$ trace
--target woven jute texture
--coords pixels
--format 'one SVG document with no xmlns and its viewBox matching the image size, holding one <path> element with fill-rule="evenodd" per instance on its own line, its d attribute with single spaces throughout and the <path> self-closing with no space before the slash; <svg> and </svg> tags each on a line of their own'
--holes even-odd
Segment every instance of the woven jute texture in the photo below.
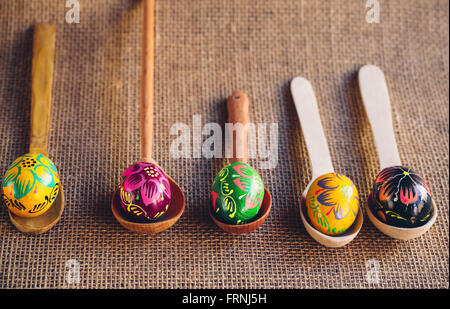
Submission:
<svg viewBox="0 0 450 309">
<path fill-rule="evenodd" d="M 80 23 L 67 23 L 65 1 L 0 0 L 0 141 L 0 171 L 4 172 L 14 159 L 27 151 L 29 136 L 32 25 L 38 22 L 56 22 L 57 29 L 49 155 L 58 167 L 67 202 L 61 221 L 47 233 L 37 236 L 24 236 L 11 224 L 5 207 L 0 208 L 0 287 L 5 288 L 441 288 L 448 288 L 449 264 L 449 27 L 449 2 L 445 0 L 380 1 L 380 23 L 367 23 L 365 0 L 260 0 L 157 0 L 155 9 L 156 45 L 155 62 L 154 159 L 183 187 L 187 202 L 185 212 L 176 225 L 162 233 L 150 236 L 131 233 L 117 224 L 110 209 L 111 196 L 123 170 L 139 158 L 139 103 L 142 7 L 140 1 L 114 0 L 80 1 Z M 289 89 L 289 80 L 298 75 L 309 78 L 315 90 L 335 169 L 351 178 L 356 183 L 363 206 L 380 167 L 373 136 L 362 104 L 356 79 L 358 69 L 366 63 L 377 64 L 385 73 L 391 97 L 395 132 L 403 164 L 414 169 L 426 179 L 439 210 L 439 217 L 430 231 L 421 237 L 407 242 L 393 240 L 377 230 L 366 217 L 361 232 L 349 245 L 338 249 L 325 248 L 310 238 L 300 220 L 298 206 L 301 194 L 311 177 L 311 166 Z M 171 158 L 170 143 L 178 136 L 169 134 L 174 123 L 183 122 L 193 130 L 193 115 L 200 115 L 203 124 L 226 121 L 225 99 L 235 89 L 244 90 L 251 99 L 251 120 L 255 123 L 278 123 L 278 163 L 275 169 L 258 170 L 273 197 L 272 210 L 266 222 L 254 232 L 243 236 L 234 236 L 220 230 L 208 215 L 209 190 L 215 175 L 226 162 L 217 158 Z M 69 283 L 75 267 L 71 260 L 78 261 L 80 276 L 79 283 Z M 257 167 L 257 158 L 249 162 Z"/>
</svg>

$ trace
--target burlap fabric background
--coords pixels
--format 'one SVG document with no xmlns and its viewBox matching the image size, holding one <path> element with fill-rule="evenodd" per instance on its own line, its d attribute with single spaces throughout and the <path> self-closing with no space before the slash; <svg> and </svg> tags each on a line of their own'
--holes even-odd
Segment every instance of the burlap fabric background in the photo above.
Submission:
<svg viewBox="0 0 450 309">
<path fill-rule="evenodd" d="M 187 202 L 185 213 L 177 224 L 165 232 L 152 236 L 136 235 L 122 228 L 112 217 L 110 199 L 122 171 L 139 157 L 139 88 L 141 25 L 141 4 L 128 0 L 93 1 L 81 0 L 80 24 L 65 23 L 65 1 L 32 1 L 0 0 L 0 138 L 0 171 L 4 171 L 17 156 L 27 151 L 29 134 L 30 80 L 32 25 L 37 22 L 54 22 L 58 23 L 49 153 L 59 170 L 67 201 L 62 219 L 50 232 L 39 236 L 24 236 L 9 221 L 5 207 L 0 209 L 0 288 L 374 288 L 448 288 L 449 264 L 449 133 L 449 2 L 445 0 L 380 1 L 381 19 L 379 24 L 367 24 L 365 0 L 306 1 L 204 0 L 192 1 L 172 0 L 156 1 L 156 49 L 154 157 L 185 191 Z M 366 217 L 362 230 L 354 241 L 340 249 L 326 249 L 309 237 L 299 219 L 298 206 L 300 196 L 311 175 L 311 167 L 288 85 L 293 77 L 301 75 L 309 79 L 315 88 L 323 124 L 335 168 L 355 181 L 364 202 L 379 170 L 374 141 L 361 101 L 356 79 L 357 70 L 365 63 L 374 63 L 383 69 L 389 85 L 396 136 L 403 163 L 421 173 L 428 182 L 440 212 L 436 223 L 426 235 L 408 242 L 395 241 L 381 234 Z M 210 219 L 208 213 L 209 190 L 214 176 L 224 163 L 221 159 L 172 159 L 169 154 L 170 143 L 175 137 L 168 133 L 175 122 L 184 122 L 192 128 L 192 115 L 201 115 L 203 123 L 226 121 L 225 98 L 236 88 L 246 91 L 252 100 L 251 115 L 253 122 L 277 122 L 279 127 L 279 164 L 274 170 L 259 170 L 274 199 L 272 211 L 264 225 L 249 235 L 233 236 L 221 231 Z M 68 284 L 66 280 L 66 261 L 76 259 L 80 266 L 80 283 Z M 372 265 L 368 260 L 377 260 L 379 264 L 379 283 L 369 283 L 366 276 Z"/>
</svg>

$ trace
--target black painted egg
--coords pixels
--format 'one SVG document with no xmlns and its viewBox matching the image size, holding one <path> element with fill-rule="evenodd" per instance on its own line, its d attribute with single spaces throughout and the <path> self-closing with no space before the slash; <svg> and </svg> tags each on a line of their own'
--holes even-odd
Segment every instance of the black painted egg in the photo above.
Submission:
<svg viewBox="0 0 450 309">
<path fill-rule="evenodd" d="M 378 175 L 375 182 L 372 193 L 369 197 L 369 206 L 373 214 L 381 221 L 386 224 L 397 227 L 410 228 L 421 226 L 425 224 L 431 217 L 432 213 L 432 200 L 429 188 L 423 179 L 411 169 L 400 166 L 393 166 L 382 170 Z"/>
</svg>

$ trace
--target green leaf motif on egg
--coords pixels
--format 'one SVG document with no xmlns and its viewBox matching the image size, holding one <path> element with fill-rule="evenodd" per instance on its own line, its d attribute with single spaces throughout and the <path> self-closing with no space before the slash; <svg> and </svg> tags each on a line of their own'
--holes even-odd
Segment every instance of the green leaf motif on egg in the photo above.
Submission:
<svg viewBox="0 0 450 309">
<path fill-rule="evenodd" d="M 211 192 L 211 202 L 212 212 L 217 219 L 228 224 L 245 224 L 253 220 L 259 212 L 264 195 L 264 186 L 261 178 L 256 171 L 248 164 L 240 162 L 234 162 L 223 168 L 217 175 L 214 180 Z"/>
</svg>

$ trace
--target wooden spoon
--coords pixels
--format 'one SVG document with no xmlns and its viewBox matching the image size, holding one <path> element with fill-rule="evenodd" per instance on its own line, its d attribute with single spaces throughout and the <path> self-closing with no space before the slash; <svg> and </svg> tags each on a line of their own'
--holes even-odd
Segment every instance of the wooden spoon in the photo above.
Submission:
<svg viewBox="0 0 450 309">
<path fill-rule="evenodd" d="M 36 24 L 34 28 L 32 68 L 32 77 L 31 120 L 31 128 L 29 152 L 48 156 L 48 136 L 50 123 L 51 101 L 51 96 L 55 48 L 56 28 L 56 24 Z M 17 215 L 9 210 L 9 217 L 12 223 L 23 233 L 38 234 L 46 232 L 51 228 L 60 220 L 64 207 L 64 198 L 62 185 L 60 185 L 58 195 L 48 210 L 36 217 L 32 217 L 28 218 Z"/>
<path fill-rule="evenodd" d="M 138 163 L 151 164 L 162 170 L 152 158 L 153 117 L 153 108 L 154 62 L 154 0 L 143 0 L 143 21 L 142 54 L 141 89 L 140 112 L 141 110 L 140 124 L 141 159 Z M 185 205 L 185 200 L 184 193 L 176 182 L 170 177 L 166 175 L 170 184 L 171 198 L 167 210 L 155 220 L 147 222 L 135 222 L 129 219 L 124 213 L 120 200 L 119 186 L 114 193 L 111 204 L 112 211 L 115 218 L 122 226 L 131 231 L 146 234 L 151 234 L 161 232 L 172 226 L 181 216 L 184 211 Z"/>
<path fill-rule="evenodd" d="M 227 103 L 228 113 L 228 122 L 234 124 L 239 123 L 243 125 L 243 130 L 236 130 L 233 136 L 233 157 L 231 161 L 246 164 L 248 164 L 248 129 L 247 125 L 249 121 L 249 100 L 247 95 L 241 91 L 235 91 L 228 99 Z M 212 219 L 219 227 L 228 232 L 238 234 L 242 234 L 251 232 L 258 228 L 266 219 L 270 211 L 272 203 L 272 197 L 268 189 L 264 187 L 264 191 L 260 208 L 256 216 L 247 223 L 243 224 L 229 224 L 222 221 L 215 217 L 211 206 L 209 206 L 209 212 Z"/>
<path fill-rule="evenodd" d="M 429 217 L 428 221 L 423 225 L 415 227 L 401 227 L 383 222 L 374 215 L 372 209 L 379 209 L 381 214 L 380 217 L 386 219 L 386 215 L 376 206 L 381 204 L 376 201 L 375 194 L 379 194 L 379 185 L 375 184 L 373 192 L 370 194 L 367 206 L 367 214 L 372 223 L 382 232 L 390 237 L 402 240 L 408 240 L 419 236 L 425 233 L 434 223 L 437 216 L 438 210 L 430 194 L 428 188 L 421 177 L 414 173 L 414 176 L 410 176 L 409 173 L 413 174 L 410 169 L 402 167 L 394 135 L 391 108 L 387 85 L 383 72 L 377 67 L 373 65 L 365 65 L 359 70 L 358 79 L 362 99 L 375 139 L 377 149 L 380 160 L 380 166 L 382 171 L 388 171 L 390 168 L 392 174 L 399 172 L 397 179 L 401 179 L 404 177 L 414 177 L 413 181 L 415 185 L 421 187 L 420 191 L 425 193 L 426 196 L 424 202 L 431 202 Z M 399 203 L 397 195 L 392 201 L 392 205 Z M 401 207 L 407 208 L 412 206 L 406 204 Z M 381 180 L 379 175 L 376 180 Z M 396 210 L 392 208 L 391 213 Z"/>
<path fill-rule="evenodd" d="M 311 185 L 321 176 L 334 172 L 328 147 L 321 123 L 316 98 L 314 94 L 313 89 L 309 81 L 301 77 L 295 77 L 291 83 L 291 90 L 293 98 L 312 165 L 312 179 L 302 194 L 302 200 L 299 207 L 301 219 L 307 231 L 313 239 L 325 246 L 330 247 L 340 247 L 345 245 L 354 239 L 359 232 L 363 222 L 363 217 L 362 212 L 360 208 L 353 223 L 343 234 L 334 236 L 328 235 L 320 231 L 310 224 L 307 216 L 306 197 Z"/>
</svg>

